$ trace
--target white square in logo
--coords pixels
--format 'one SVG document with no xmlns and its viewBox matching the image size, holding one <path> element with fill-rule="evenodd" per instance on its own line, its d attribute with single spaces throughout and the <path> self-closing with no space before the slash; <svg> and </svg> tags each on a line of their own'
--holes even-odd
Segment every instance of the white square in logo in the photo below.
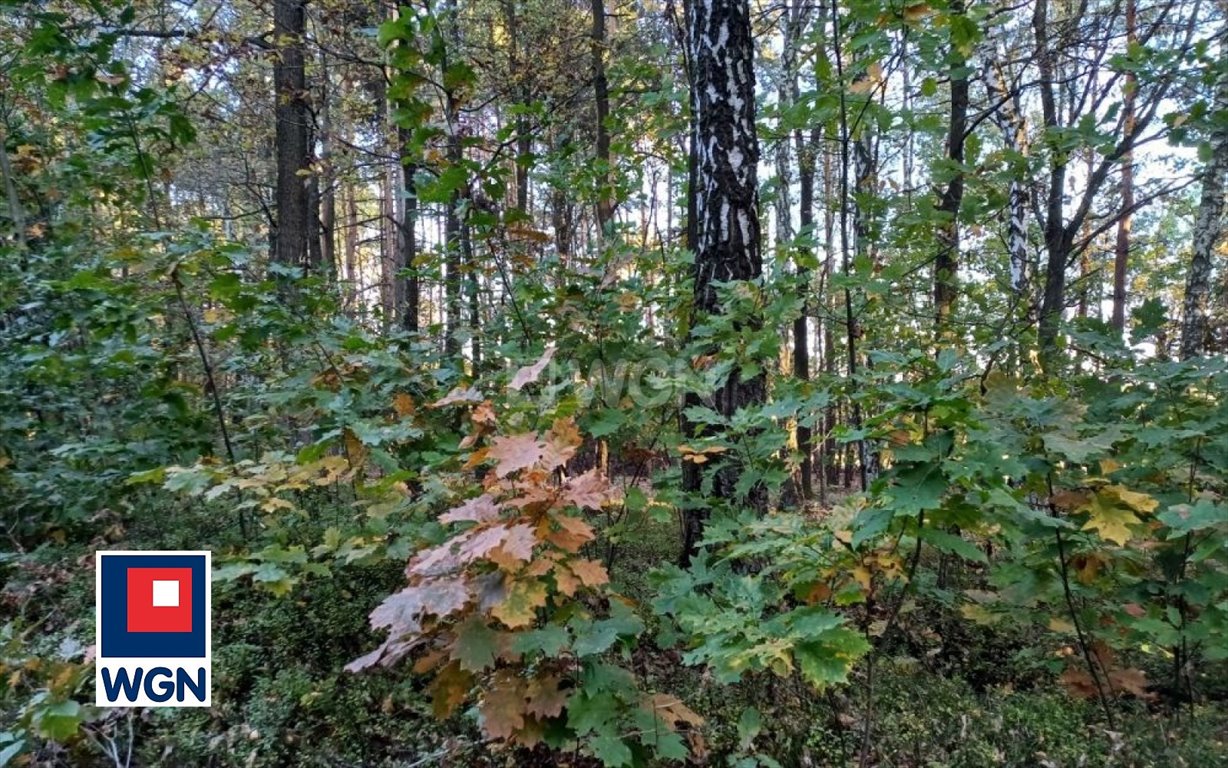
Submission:
<svg viewBox="0 0 1228 768">
<path fill-rule="evenodd" d="M 152 607 L 179 607 L 179 582 L 172 580 L 154 580 L 152 583 Z"/>
</svg>

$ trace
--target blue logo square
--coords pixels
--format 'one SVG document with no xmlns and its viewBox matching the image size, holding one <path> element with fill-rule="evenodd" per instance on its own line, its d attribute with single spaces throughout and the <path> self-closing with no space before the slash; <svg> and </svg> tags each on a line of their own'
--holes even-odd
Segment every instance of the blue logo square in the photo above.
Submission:
<svg viewBox="0 0 1228 768">
<path fill-rule="evenodd" d="M 111 554 L 100 552 L 99 585 L 99 657 L 106 658 L 204 658 L 208 655 L 208 621 L 206 593 L 210 576 L 205 555 L 159 554 Z M 130 570 L 135 574 L 147 569 L 190 569 L 190 600 L 184 600 L 185 609 L 190 601 L 190 631 L 131 631 L 130 614 L 148 610 L 148 606 L 130 605 Z"/>
</svg>

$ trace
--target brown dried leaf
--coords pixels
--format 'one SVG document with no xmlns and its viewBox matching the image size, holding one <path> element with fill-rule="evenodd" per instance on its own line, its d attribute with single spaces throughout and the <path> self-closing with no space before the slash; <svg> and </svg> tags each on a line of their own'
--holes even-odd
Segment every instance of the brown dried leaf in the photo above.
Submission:
<svg viewBox="0 0 1228 768">
<path fill-rule="evenodd" d="M 536 382 L 542 372 L 549 363 L 556 351 L 556 347 L 552 343 L 546 347 L 540 359 L 531 365 L 520 368 L 513 377 L 508 388 L 517 391 L 527 385 Z"/>
<path fill-rule="evenodd" d="M 1060 677 L 1059 681 L 1067 690 L 1069 694 L 1078 698 L 1088 699 L 1097 698 L 1097 689 L 1094 681 L 1084 667 L 1076 666 L 1069 666 Z"/>
<path fill-rule="evenodd" d="M 485 494 L 468 500 L 440 516 L 439 522 L 445 524 L 466 521 L 481 523 L 489 522 L 497 518 L 499 514 L 499 506 L 489 494 Z"/>
<path fill-rule="evenodd" d="M 563 465 L 575 455 L 577 448 L 582 444 L 582 437 L 573 419 L 557 419 L 545 436 L 542 465 L 544 469 L 551 471 Z"/>
<path fill-rule="evenodd" d="M 462 562 L 467 563 L 484 556 L 503 543 L 508 534 L 509 530 L 505 525 L 499 524 L 484 529 L 480 529 L 467 541 L 459 548 L 458 557 Z"/>
<path fill-rule="evenodd" d="M 399 392 L 394 396 L 393 403 L 393 408 L 398 417 L 402 419 L 412 417 L 416 414 L 416 406 L 411 396 L 403 392 Z"/>
<path fill-rule="evenodd" d="M 524 724 L 524 716 L 526 709 L 526 682 L 510 670 L 500 670 L 495 676 L 490 686 L 485 692 L 479 705 L 479 710 L 482 717 L 482 728 L 485 735 L 493 739 L 510 739 Z"/>
<path fill-rule="evenodd" d="M 680 699 L 671 695 L 662 693 L 655 693 L 650 696 L 647 703 L 654 713 L 672 727 L 682 722 L 695 727 L 703 726 L 704 718 L 685 705 Z"/>
<path fill-rule="evenodd" d="M 543 446 L 532 433 L 513 436 L 495 438 L 487 451 L 487 458 L 495 460 L 497 464 L 494 471 L 496 476 L 501 479 L 513 473 L 530 467 L 540 461 L 543 453 Z"/>
<path fill-rule="evenodd" d="M 553 573 L 559 593 L 567 597 L 573 597 L 581 585 L 580 579 L 575 575 L 571 571 L 566 564 L 560 563 L 554 569 Z"/>
<path fill-rule="evenodd" d="M 440 672 L 428 687 L 432 700 L 432 707 L 435 717 L 440 720 L 448 718 L 468 696 L 474 681 L 473 675 L 461 668 L 458 662 L 453 661 Z"/>
<path fill-rule="evenodd" d="M 502 544 L 502 549 L 510 556 L 521 562 L 528 561 L 532 556 L 534 547 L 539 543 L 533 527 L 525 523 L 520 523 L 509 528 L 507 537 Z"/>
<path fill-rule="evenodd" d="M 485 400 L 475 408 L 470 417 L 472 422 L 479 425 L 493 425 L 497 424 L 497 417 L 494 411 L 492 402 L 489 400 Z"/>
<path fill-rule="evenodd" d="M 425 615 L 445 617 L 463 608 L 470 598 L 469 592 L 464 583 L 458 580 L 432 580 L 421 584 L 409 586 L 402 590 L 389 596 L 370 613 L 370 623 L 373 629 L 388 628 L 395 634 L 411 634 L 420 631 L 420 618 Z"/>
<path fill-rule="evenodd" d="M 475 534 L 476 530 L 468 530 L 434 547 L 420 551 L 411 559 L 406 569 L 407 575 L 428 576 L 436 576 L 445 574 L 455 570 L 461 565 L 461 561 L 454 551 L 457 546 L 465 542 Z"/>
<path fill-rule="evenodd" d="M 612 490 L 610 483 L 600 471 L 595 468 L 571 480 L 565 486 L 563 497 L 568 503 L 581 509 L 600 510 L 605 501 L 610 498 Z"/>
<path fill-rule="evenodd" d="M 1053 506 L 1066 511 L 1071 511 L 1087 503 L 1089 496 L 1088 491 L 1070 490 L 1061 490 L 1051 496 L 1050 502 Z"/>
<path fill-rule="evenodd" d="M 365 462 L 368 452 L 368 450 L 354 432 L 347 427 L 343 432 L 343 436 L 346 455 L 350 468 L 355 469 L 361 467 Z"/>
<path fill-rule="evenodd" d="M 1154 698 L 1155 694 L 1149 690 L 1145 672 L 1135 668 L 1115 669 L 1109 673 L 1109 680 L 1114 690 L 1128 693 L 1145 700 Z"/>
<path fill-rule="evenodd" d="M 478 390 L 471 388 L 456 387 L 452 390 L 444 397 L 428 406 L 431 408 L 442 408 L 450 405 L 461 404 L 479 403 L 484 400 L 483 396 Z"/>
<path fill-rule="evenodd" d="M 531 562 L 523 571 L 524 576 L 539 577 L 545 575 L 551 571 L 557 559 L 557 553 L 551 552 L 545 552 L 542 556 Z"/>
<path fill-rule="evenodd" d="M 585 559 L 579 559 L 569 563 L 570 570 L 580 579 L 585 586 L 592 587 L 599 586 L 609 582 L 609 575 L 604 565 L 598 561 Z"/>
<path fill-rule="evenodd" d="M 592 528 L 586 522 L 575 516 L 561 514 L 552 518 L 560 526 L 560 530 L 552 531 L 548 536 L 549 542 L 569 552 L 577 552 L 582 545 L 596 537 Z"/>
<path fill-rule="evenodd" d="M 447 649 L 439 648 L 434 648 L 420 658 L 416 660 L 412 667 L 412 672 L 419 675 L 427 673 L 435 669 L 447 659 L 449 655 Z"/>
<path fill-rule="evenodd" d="M 544 718 L 556 717 L 561 714 L 571 694 L 571 689 L 560 689 L 562 678 L 557 675 L 549 675 L 545 677 L 536 678 L 529 682 L 527 693 L 528 703 L 526 709 L 528 713 Z"/>
</svg>

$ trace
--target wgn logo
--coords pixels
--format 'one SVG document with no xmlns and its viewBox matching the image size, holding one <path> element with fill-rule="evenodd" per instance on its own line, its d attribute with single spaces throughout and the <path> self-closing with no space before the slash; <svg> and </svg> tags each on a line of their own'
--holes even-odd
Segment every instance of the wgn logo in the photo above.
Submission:
<svg viewBox="0 0 1228 768">
<path fill-rule="evenodd" d="M 98 706 L 162 706 L 173 707 L 210 706 L 211 642 L 210 611 L 211 556 L 209 552 L 160 551 L 156 552 L 96 552 L 96 612 L 97 616 L 96 699 Z"/>
</svg>

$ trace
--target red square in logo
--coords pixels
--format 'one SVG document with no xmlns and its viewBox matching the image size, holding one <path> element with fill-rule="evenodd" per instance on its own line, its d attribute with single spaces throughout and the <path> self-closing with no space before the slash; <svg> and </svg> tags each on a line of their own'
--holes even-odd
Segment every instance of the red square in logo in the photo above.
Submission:
<svg viewBox="0 0 1228 768">
<path fill-rule="evenodd" d="M 188 568 L 128 568 L 127 573 L 127 632 L 192 632 L 192 570 Z"/>
</svg>

